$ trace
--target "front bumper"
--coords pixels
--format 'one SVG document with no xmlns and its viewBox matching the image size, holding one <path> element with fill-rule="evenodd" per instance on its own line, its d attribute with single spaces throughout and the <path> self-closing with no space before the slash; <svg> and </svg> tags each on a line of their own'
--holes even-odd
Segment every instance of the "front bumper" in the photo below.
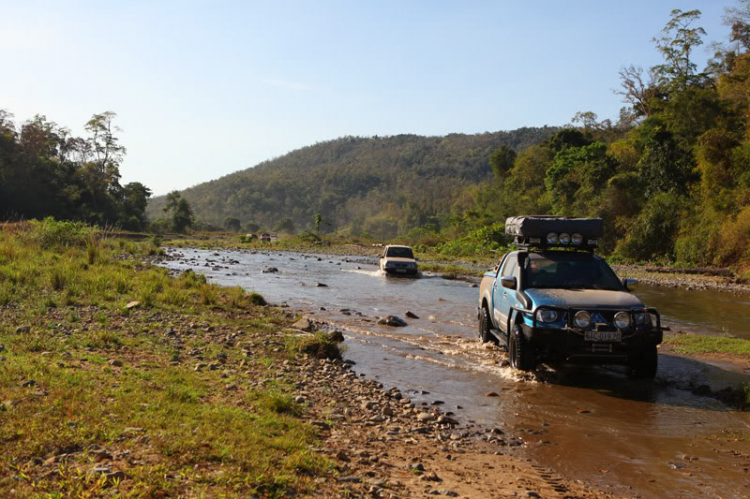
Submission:
<svg viewBox="0 0 750 499">
<path fill-rule="evenodd" d="M 570 363 L 625 364 L 651 346 L 660 344 L 663 339 L 663 332 L 659 326 L 623 334 L 622 340 L 618 342 L 602 342 L 586 341 L 582 332 L 566 329 L 535 327 L 526 324 L 522 324 L 523 333 L 538 353 L 542 360 Z"/>
<path fill-rule="evenodd" d="M 384 270 L 387 275 L 392 276 L 414 276 L 418 275 L 418 268 L 385 268 Z"/>
</svg>

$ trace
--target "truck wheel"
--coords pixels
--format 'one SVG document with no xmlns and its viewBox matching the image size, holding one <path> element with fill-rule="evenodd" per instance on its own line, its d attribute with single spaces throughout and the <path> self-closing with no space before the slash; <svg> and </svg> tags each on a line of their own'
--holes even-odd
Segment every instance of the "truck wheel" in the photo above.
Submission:
<svg viewBox="0 0 750 499">
<path fill-rule="evenodd" d="M 489 313 L 486 307 L 484 305 L 481 309 L 479 323 L 479 334 L 480 340 L 484 343 L 490 342 L 497 343 L 497 340 L 491 332 L 490 333 L 491 323 Z"/>
<path fill-rule="evenodd" d="M 519 325 L 515 325 L 511 333 L 509 340 L 509 354 L 511 367 L 524 371 L 532 371 L 536 366 L 536 359 L 532 348 L 528 341 L 524 335 L 522 329 Z"/>
<path fill-rule="evenodd" d="M 654 379 L 658 368 L 658 354 L 656 345 L 649 345 L 646 349 L 632 359 L 628 367 L 628 377 L 632 379 Z"/>
</svg>

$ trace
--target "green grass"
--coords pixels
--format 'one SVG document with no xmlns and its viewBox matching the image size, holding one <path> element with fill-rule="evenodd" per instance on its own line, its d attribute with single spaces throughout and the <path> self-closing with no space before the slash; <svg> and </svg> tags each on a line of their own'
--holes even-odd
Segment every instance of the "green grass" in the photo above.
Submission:
<svg viewBox="0 0 750 499">
<path fill-rule="evenodd" d="M 680 354 L 716 353 L 721 353 L 732 354 L 742 356 L 750 356 L 750 340 L 718 336 L 686 335 L 674 336 L 676 337 L 665 338 L 665 343 L 671 346 Z"/>
<path fill-rule="evenodd" d="M 262 296 L 236 288 L 225 289 L 207 283 L 204 276 L 189 271 L 173 279 L 165 270 L 144 264 L 141 257 L 155 253 L 153 241 L 140 242 L 108 240 L 81 226 L 45 221 L 42 225 L 28 224 L 0 233 L 0 387 L 0 495 L 56 497 L 96 497 L 104 495 L 142 497 L 188 496 L 277 497 L 309 491 L 315 477 L 330 470 L 330 463 L 311 450 L 316 444 L 316 430 L 302 420 L 305 408 L 293 402 L 295 379 L 278 378 L 283 361 L 293 359 L 306 348 L 300 340 L 289 340 L 298 347 L 274 351 L 273 345 L 287 345 L 281 332 L 290 320 L 280 311 L 266 307 Z M 91 468 L 102 465 L 126 472 L 122 481 L 89 474 Z M 94 450 L 101 449 L 114 456 L 112 462 L 98 463 Z M 197 363 L 219 363 L 220 369 L 193 369 Z M 240 344 L 249 346 L 257 360 L 244 358 Z M 272 377 L 274 381 L 260 389 L 253 382 Z M 135 300 L 141 303 L 129 311 L 124 305 Z M 30 332 L 15 332 L 22 324 L 30 327 Z M 202 359 L 190 357 L 190 351 L 201 351 Z M 267 348 L 265 338 L 274 338 Z"/>
</svg>

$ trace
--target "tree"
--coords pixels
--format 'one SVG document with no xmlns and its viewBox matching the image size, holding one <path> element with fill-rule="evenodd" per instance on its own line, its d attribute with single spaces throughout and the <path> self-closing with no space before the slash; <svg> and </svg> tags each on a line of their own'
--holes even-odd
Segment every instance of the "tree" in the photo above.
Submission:
<svg viewBox="0 0 750 499">
<path fill-rule="evenodd" d="M 517 154 L 513 149 L 503 145 L 492 153 L 489 160 L 496 178 L 498 179 L 502 178 L 502 176 L 513 168 Z"/>
<path fill-rule="evenodd" d="M 138 231 L 144 229 L 147 222 L 145 212 L 150 197 L 152 193 L 150 189 L 138 182 L 133 182 L 125 185 L 122 192 L 121 211 L 119 218 L 122 227 L 128 230 Z"/>
<path fill-rule="evenodd" d="M 275 230 L 279 232 L 293 233 L 295 231 L 295 227 L 294 223 L 292 219 L 288 217 L 283 217 L 285 218 L 280 219 L 276 225 Z"/>
<path fill-rule="evenodd" d="M 621 82 L 621 89 L 614 92 L 623 97 L 623 101 L 631 106 L 634 112 L 636 119 L 650 116 L 651 112 L 650 99 L 655 96 L 656 92 L 654 80 L 655 78 L 653 69 L 648 72 L 648 80 L 644 79 L 643 68 L 631 65 L 620 69 L 619 73 Z"/>
<path fill-rule="evenodd" d="M 739 0 L 739 7 L 725 8 L 724 24 L 731 27 L 730 41 L 735 42 L 746 51 L 750 51 L 750 0 Z"/>
<path fill-rule="evenodd" d="M 703 37 L 707 35 L 703 27 L 693 26 L 700 18 L 701 10 L 692 10 L 684 12 L 679 9 L 675 9 L 670 12 L 671 18 L 662 30 L 662 37 L 653 39 L 659 52 L 665 60 L 665 64 L 655 66 L 654 69 L 658 84 L 667 87 L 675 86 L 680 90 L 685 90 L 696 78 L 696 65 L 690 57 L 695 48 L 703 44 Z"/>
<path fill-rule="evenodd" d="M 179 233 L 185 232 L 189 228 L 193 226 L 195 222 L 193 211 L 188 201 L 177 191 L 172 191 L 167 196 L 167 204 L 164 209 L 164 212 L 172 211 L 172 218 L 171 216 L 173 230 Z"/>
<path fill-rule="evenodd" d="M 258 232 L 260 230 L 260 226 L 257 222 L 251 221 L 246 224 L 245 229 L 247 232 L 252 233 Z"/>
<path fill-rule="evenodd" d="M 172 217 L 172 224 L 175 231 L 181 234 L 194 225 L 195 221 L 193 213 L 189 203 L 185 198 L 181 198 L 178 203 Z"/>
<path fill-rule="evenodd" d="M 314 219 L 314 223 L 316 232 L 320 232 L 320 227 L 323 220 L 322 216 L 320 213 L 316 213 Z"/>
<path fill-rule="evenodd" d="M 239 232 L 241 228 L 241 223 L 239 219 L 235 217 L 227 217 L 224 222 L 224 227 L 229 230 L 235 232 Z"/>
</svg>

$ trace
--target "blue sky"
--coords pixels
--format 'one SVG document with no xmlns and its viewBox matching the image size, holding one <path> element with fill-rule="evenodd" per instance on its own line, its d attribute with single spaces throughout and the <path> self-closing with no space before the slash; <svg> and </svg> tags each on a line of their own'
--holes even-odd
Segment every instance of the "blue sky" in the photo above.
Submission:
<svg viewBox="0 0 750 499">
<path fill-rule="evenodd" d="M 124 182 L 141 181 L 159 194 L 197 184 L 248 167 L 306 145 L 346 135 L 478 133 L 522 127 L 566 124 L 577 111 L 594 111 L 602 118 L 616 119 L 622 103 L 612 90 L 618 87 L 618 70 L 629 63 L 649 67 L 660 61 L 651 39 L 659 33 L 673 8 L 701 10 L 709 41 L 727 39 L 728 29 L 720 23 L 725 7 L 736 5 L 730 0 L 648 0 L 426 1 L 319 0 L 315 1 L 142 1 L 108 2 L 0 0 L 0 105 L 22 121 L 40 113 L 82 135 L 82 126 L 94 112 L 115 111 L 128 154 L 121 168 Z M 701 48 L 697 55 L 704 60 L 710 54 Z"/>
</svg>

